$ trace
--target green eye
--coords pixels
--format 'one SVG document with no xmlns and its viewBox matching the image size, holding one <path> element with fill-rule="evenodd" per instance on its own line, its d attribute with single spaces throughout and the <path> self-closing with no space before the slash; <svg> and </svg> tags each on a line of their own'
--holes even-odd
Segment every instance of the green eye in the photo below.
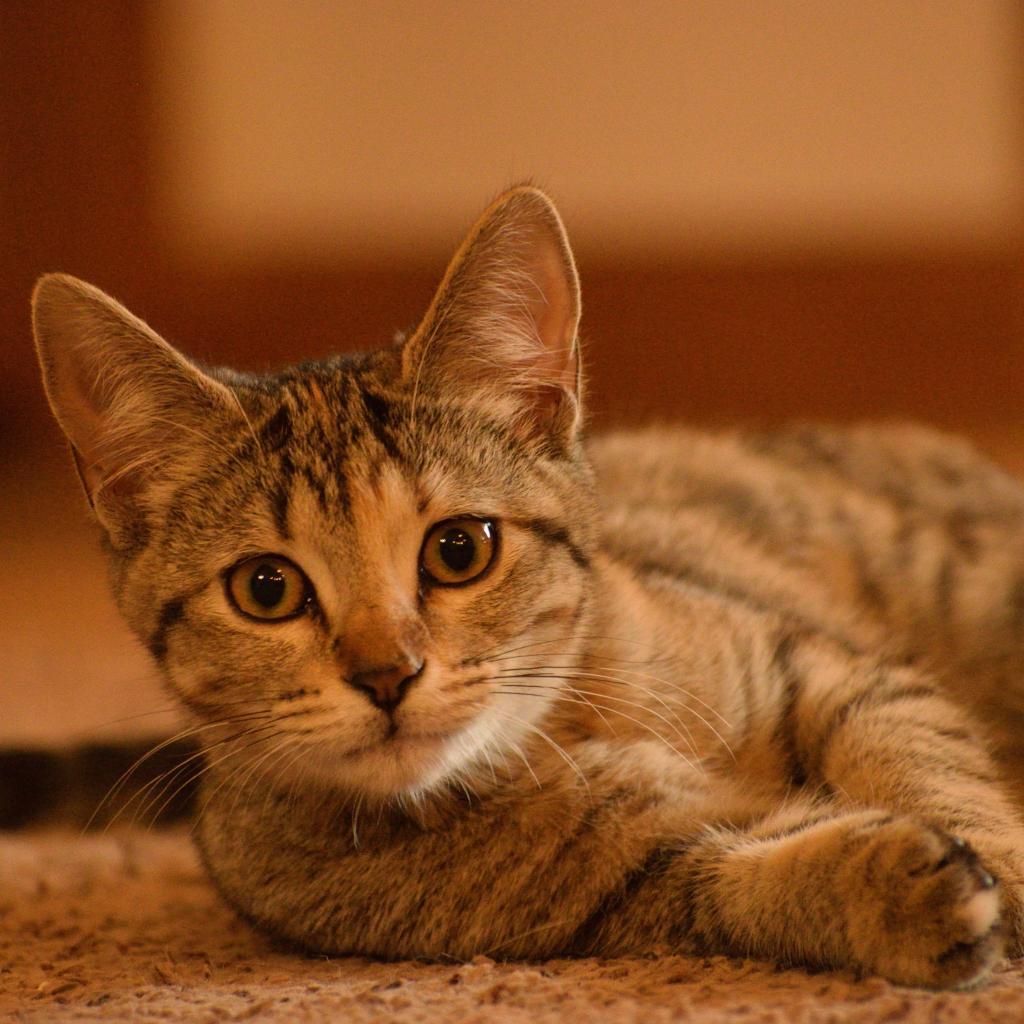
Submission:
<svg viewBox="0 0 1024 1024">
<path fill-rule="evenodd" d="M 227 591 L 235 607 L 248 617 L 270 621 L 293 617 L 302 611 L 311 595 L 310 587 L 301 571 L 289 561 L 279 556 L 265 555 L 249 559 L 230 570 L 227 579 Z"/>
<path fill-rule="evenodd" d="M 491 563 L 495 555 L 497 535 L 496 525 L 492 521 L 465 518 L 445 521 L 436 525 L 428 532 L 421 554 L 421 570 L 434 582 L 443 585 L 456 585 L 469 582 L 482 574 Z"/>
</svg>

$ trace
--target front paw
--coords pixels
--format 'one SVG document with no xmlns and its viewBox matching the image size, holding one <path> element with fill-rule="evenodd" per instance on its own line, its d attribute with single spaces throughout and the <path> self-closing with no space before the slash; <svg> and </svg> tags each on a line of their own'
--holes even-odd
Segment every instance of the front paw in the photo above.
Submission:
<svg viewBox="0 0 1024 1024">
<path fill-rule="evenodd" d="M 1003 955 L 1002 902 L 1000 886 L 966 842 L 914 819 L 902 818 L 877 826 L 843 869 L 849 885 L 848 932 L 856 959 L 865 967 L 898 983 L 936 988 L 965 987 L 981 982 Z"/>
</svg>

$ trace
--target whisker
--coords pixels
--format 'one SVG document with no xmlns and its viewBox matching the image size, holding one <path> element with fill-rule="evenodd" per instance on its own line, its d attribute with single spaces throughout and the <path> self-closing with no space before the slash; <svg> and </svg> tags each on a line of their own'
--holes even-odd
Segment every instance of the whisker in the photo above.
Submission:
<svg viewBox="0 0 1024 1024">
<path fill-rule="evenodd" d="M 236 797 L 226 816 L 227 821 L 234 815 L 239 800 L 255 774 L 262 769 L 264 778 L 271 772 L 282 778 L 287 770 L 302 754 L 303 742 L 303 734 L 287 733 L 282 736 L 281 740 L 262 757 L 254 757 L 244 775 L 238 774 Z M 259 814 L 260 819 L 266 818 L 270 800 L 275 791 L 274 782 L 268 782 L 264 787 L 264 795 Z M 296 748 L 294 757 L 289 760 L 282 772 L 282 765 L 292 748 Z"/>
<path fill-rule="evenodd" d="M 534 679 L 575 680 L 609 681 L 629 686 L 646 694 L 662 706 L 673 719 L 676 725 L 671 727 L 678 731 L 679 727 L 685 731 L 685 740 L 695 757 L 700 757 L 692 732 L 686 724 L 661 696 L 652 690 L 635 683 L 624 683 L 620 680 L 581 671 L 553 670 L 549 672 L 542 668 L 541 670 L 516 673 L 506 670 L 497 674 L 496 678 L 504 679 Z M 629 702 L 623 698 L 597 691 L 595 695 L 624 702 L 631 703 L 670 724 L 659 712 L 639 702 Z M 701 716 L 675 698 L 675 704 L 683 707 L 697 718 L 703 720 Z"/>
<path fill-rule="evenodd" d="M 253 758 L 231 768 L 225 776 L 208 796 L 198 814 L 189 833 L 193 832 L 211 803 L 224 787 L 237 777 L 239 773 L 252 764 L 252 760 L 259 757 L 258 751 Z M 203 772 L 208 772 L 228 758 L 237 755 L 238 751 L 232 751 L 206 766 Z M 264 737 L 261 743 L 268 738 Z"/>
<path fill-rule="evenodd" d="M 313 744 L 302 742 L 305 736 L 310 735 L 312 731 L 304 731 L 298 734 L 299 738 L 294 756 L 278 771 L 282 775 L 288 773 L 294 764 L 305 754 L 312 754 L 316 757 L 316 748 Z M 298 786 L 301 780 L 301 775 L 297 772 L 289 785 L 286 795 L 286 800 L 292 807 L 298 799 Z"/>
<path fill-rule="evenodd" d="M 645 673 L 627 669 L 620 669 L 613 665 L 604 665 L 598 664 L 597 668 L 604 668 L 620 676 L 633 676 L 662 684 L 670 689 L 699 704 L 717 718 L 727 728 L 731 728 L 731 724 L 717 709 L 694 693 L 684 688 L 678 683 L 650 673 Z M 577 666 L 582 669 L 587 667 L 588 659 L 581 660 L 577 660 Z M 623 682 L 629 684 L 629 680 L 608 680 Z M 557 670 L 560 666 L 551 666 Z"/>
<path fill-rule="evenodd" d="M 158 777 L 157 781 L 163 781 L 155 795 L 150 796 L 133 817 L 133 823 L 142 820 L 154 804 L 161 799 L 170 787 L 174 785 L 190 763 L 203 758 L 203 764 L 209 752 L 275 729 L 272 722 L 239 732 L 192 754 L 175 769 Z M 153 826 L 162 812 L 184 788 L 193 783 L 207 770 L 207 766 L 192 774 L 178 785 L 163 802 L 152 817 L 149 828 Z M 145 791 L 153 786 L 152 782 L 142 789 L 132 799 L 140 798 Z"/>
<path fill-rule="evenodd" d="M 661 704 L 672 714 L 670 709 L 663 698 L 655 692 L 631 679 L 623 679 L 615 675 L 587 672 L 582 669 L 576 670 L 567 670 L 552 666 L 552 678 L 581 678 L 608 682 L 637 689 L 646 693 Z M 735 760 L 736 756 L 729 743 L 717 728 L 697 710 L 683 700 L 678 703 L 705 726 L 718 740 L 729 755 Z M 685 698 L 689 698 L 708 708 L 729 728 L 729 723 L 706 702 L 679 687 L 675 687 Z M 646 678 L 671 685 L 658 677 L 642 674 L 641 678 Z M 527 673 L 505 670 L 511 677 L 524 675 Z"/>
<path fill-rule="evenodd" d="M 695 758 L 700 759 L 700 754 L 694 743 L 693 738 L 688 729 L 685 734 L 678 726 L 682 725 L 677 716 L 675 723 L 651 708 L 639 702 L 598 691 L 582 690 L 570 684 L 569 689 L 572 693 L 588 697 L 596 697 L 621 703 L 637 708 L 659 719 L 678 736 L 681 741 L 685 742 L 692 752 Z M 616 709 L 610 709 L 603 705 L 598 705 L 591 701 L 587 701 L 595 710 L 599 707 L 619 715 L 645 727 L 663 739 L 658 733 L 645 723 Z M 557 676 L 538 675 L 522 677 L 527 679 L 538 678 L 561 678 Z M 544 687 L 558 694 L 558 687 Z M 536 686 L 542 684 L 525 683 L 520 685 Z M 504 682 L 500 685 L 509 685 Z"/>
<path fill-rule="evenodd" d="M 649 673 L 641 673 L 634 670 L 618 669 L 613 666 L 609 666 L 609 670 L 625 676 L 635 676 L 655 682 L 659 682 L 680 693 L 686 698 L 699 704 L 713 715 L 727 728 L 732 728 L 731 723 L 712 705 L 691 691 L 685 689 L 679 684 Z"/>
<path fill-rule="evenodd" d="M 609 656 L 603 656 L 607 660 L 619 661 L 625 664 L 669 664 L 679 659 L 663 654 L 655 645 L 634 639 L 591 633 L 579 632 L 573 634 L 573 639 L 617 643 L 646 648 L 660 656 L 654 659 L 648 657 L 643 659 L 622 659 Z M 518 652 L 555 644 L 564 644 L 567 638 L 552 638 L 532 641 L 513 647 L 503 649 L 500 643 L 484 651 L 472 660 L 497 660 L 497 656 L 513 655 Z"/>
<path fill-rule="evenodd" d="M 532 678 L 561 679 L 561 676 L 535 674 L 527 676 L 513 675 L 506 671 L 497 674 L 487 681 L 492 682 L 500 678 L 500 685 L 516 685 L 515 681 L 521 678 Z M 607 719 L 599 708 L 590 701 L 585 701 L 595 712 L 612 734 L 616 735 L 614 727 Z M 536 684 L 537 688 L 547 689 L 556 694 L 561 692 L 560 688 L 543 684 Z M 503 691 L 496 690 L 492 692 L 499 693 Z"/>
<path fill-rule="evenodd" d="M 548 743 L 563 759 L 577 775 L 587 790 L 590 790 L 589 783 L 576 761 L 554 740 L 543 730 L 531 723 L 500 709 L 492 708 L 492 712 L 504 717 L 533 732 Z"/>
<path fill-rule="evenodd" d="M 88 830 L 102 809 L 115 798 L 130 778 L 144 763 L 169 746 L 184 739 L 187 739 L 214 728 L 223 728 L 245 721 L 251 721 L 256 715 L 233 716 L 214 722 L 189 726 L 170 737 L 160 742 L 142 755 L 120 775 L 97 805 L 82 831 Z"/>
<path fill-rule="evenodd" d="M 365 796 L 364 792 L 360 790 L 353 809 L 351 830 L 352 834 L 353 848 L 358 850 L 360 846 L 358 827 L 358 819 L 363 803 Z"/>
<path fill-rule="evenodd" d="M 529 760 L 518 743 L 510 739 L 499 726 L 497 731 L 500 742 L 502 746 L 498 749 L 508 770 L 508 765 L 505 756 L 504 748 L 508 748 L 520 758 L 539 790 L 543 788 L 541 783 L 532 766 Z"/>
<path fill-rule="evenodd" d="M 257 769 L 275 754 L 279 752 L 291 742 L 299 742 L 299 738 L 293 735 L 285 735 L 282 740 L 260 756 L 259 752 L 249 760 L 247 766 L 234 773 L 236 782 L 232 784 L 235 789 L 234 801 L 225 816 L 225 821 L 229 821 L 233 816 L 240 798 L 247 784 Z M 264 809 L 269 795 L 269 788 L 265 798 Z"/>
<path fill-rule="evenodd" d="M 596 682 L 605 681 L 626 685 L 647 695 L 662 706 L 686 732 L 689 745 L 694 746 L 692 734 L 666 700 L 654 690 L 632 682 L 626 683 L 616 678 L 586 672 L 581 669 L 562 669 L 556 666 L 527 667 L 527 671 L 503 670 L 496 674 L 496 678 L 542 678 L 562 680 L 591 680 Z M 673 698 L 673 703 L 693 713 L 691 709 L 684 704 L 677 698 Z M 661 718 L 656 711 L 638 702 L 637 706 L 642 708 Z M 599 693 L 598 696 L 611 696 Z M 624 698 L 614 698 L 620 700 Z"/>
<path fill-rule="evenodd" d="M 244 770 L 259 754 L 261 743 L 255 743 L 242 752 L 236 750 L 230 752 L 223 757 L 208 763 L 197 773 L 196 778 L 207 773 L 228 758 L 237 756 L 255 748 L 256 752 L 252 758 L 247 759 L 242 763 L 234 766 L 229 769 L 226 775 L 207 798 L 197 814 L 188 834 L 193 835 L 211 802 L 224 786 L 233 780 L 239 771 Z"/>
<path fill-rule="evenodd" d="M 180 704 L 175 703 L 164 707 L 121 717 L 100 723 L 97 729 L 105 729 L 111 726 L 118 725 L 148 717 L 153 717 L 161 715 L 168 715 L 176 712 L 180 713 L 181 709 Z"/>
<path fill-rule="evenodd" d="M 598 705 L 608 712 L 632 722 L 649 733 L 668 748 L 673 754 L 681 758 L 687 765 L 695 770 L 703 770 L 698 763 L 693 761 L 675 747 L 662 735 L 650 725 L 616 708 L 612 708 L 605 705 Z M 564 694 L 558 694 L 553 698 L 557 702 L 580 704 L 592 704 L 588 700 L 570 697 Z M 538 694 L 532 694 L 528 691 L 522 689 L 511 692 L 527 696 L 545 696 Z M 510 691 L 494 691 L 501 693 Z"/>
<path fill-rule="evenodd" d="M 497 787 L 498 781 L 496 772 L 490 750 L 486 746 L 481 749 L 481 755 L 485 758 L 494 786 Z"/>
<path fill-rule="evenodd" d="M 156 776 L 134 793 L 131 797 L 110 819 L 105 827 L 105 831 L 113 825 L 124 811 L 128 809 L 133 802 L 137 802 L 137 807 L 131 823 L 133 826 L 140 819 L 150 805 L 150 800 L 155 793 L 155 799 L 159 800 L 166 791 L 168 787 L 173 785 L 188 768 L 189 764 L 203 758 L 203 750 L 194 752 L 181 762 Z"/>
</svg>

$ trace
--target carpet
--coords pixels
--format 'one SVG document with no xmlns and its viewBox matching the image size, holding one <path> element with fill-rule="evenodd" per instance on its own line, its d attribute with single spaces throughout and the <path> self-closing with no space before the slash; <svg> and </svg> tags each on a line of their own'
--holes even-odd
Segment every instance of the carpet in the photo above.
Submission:
<svg viewBox="0 0 1024 1024">
<path fill-rule="evenodd" d="M 884 1022 L 1007 1022 L 1024 1022 L 1024 961 L 1002 965 L 984 988 L 967 993 L 930 993 L 896 987 L 876 978 L 858 979 L 848 972 L 808 972 L 722 957 L 688 958 L 675 956 L 498 963 L 482 956 L 470 963 L 381 963 L 355 958 L 312 958 L 279 949 L 250 930 L 222 903 L 204 877 L 185 832 L 121 831 L 115 834 L 82 836 L 67 829 L 0 834 L 0 1019 L 16 1021 L 340 1021 L 356 1023 L 376 1021 L 544 1024 L 567 1021 L 826 1024 Z"/>
</svg>

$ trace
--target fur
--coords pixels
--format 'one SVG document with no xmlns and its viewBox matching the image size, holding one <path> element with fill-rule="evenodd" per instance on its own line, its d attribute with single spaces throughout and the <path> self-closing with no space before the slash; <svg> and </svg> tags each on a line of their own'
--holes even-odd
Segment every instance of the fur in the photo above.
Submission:
<svg viewBox="0 0 1024 1024">
<path fill-rule="evenodd" d="M 198 833 L 208 871 L 226 898 L 258 927 L 312 950 L 392 958 L 634 953 L 654 949 L 745 955 L 812 965 L 847 965 L 909 984 L 953 988 L 977 983 L 1024 938 L 1024 830 L 1016 803 L 1024 690 L 1024 489 L 959 441 L 911 427 L 706 434 L 663 428 L 582 438 L 577 276 L 559 215 L 544 194 L 523 186 L 498 198 L 466 238 L 418 332 L 396 347 L 256 376 L 194 366 L 103 293 L 60 274 L 42 279 L 34 300 L 44 381 L 105 534 L 119 607 L 196 723 L 192 730 L 204 750 Z M 309 579 L 311 599 L 299 616 L 256 622 L 231 607 L 224 579 L 241 561 L 264 553 L 289 559 Z M 498 524 L 497 557 L 476 580 L 438 587 L 419 570 L 421 547 L 434 524 L 468 515 Z M 397 707 L 381 708 L 352 679 L 418 664 Z"/>
</svg>

